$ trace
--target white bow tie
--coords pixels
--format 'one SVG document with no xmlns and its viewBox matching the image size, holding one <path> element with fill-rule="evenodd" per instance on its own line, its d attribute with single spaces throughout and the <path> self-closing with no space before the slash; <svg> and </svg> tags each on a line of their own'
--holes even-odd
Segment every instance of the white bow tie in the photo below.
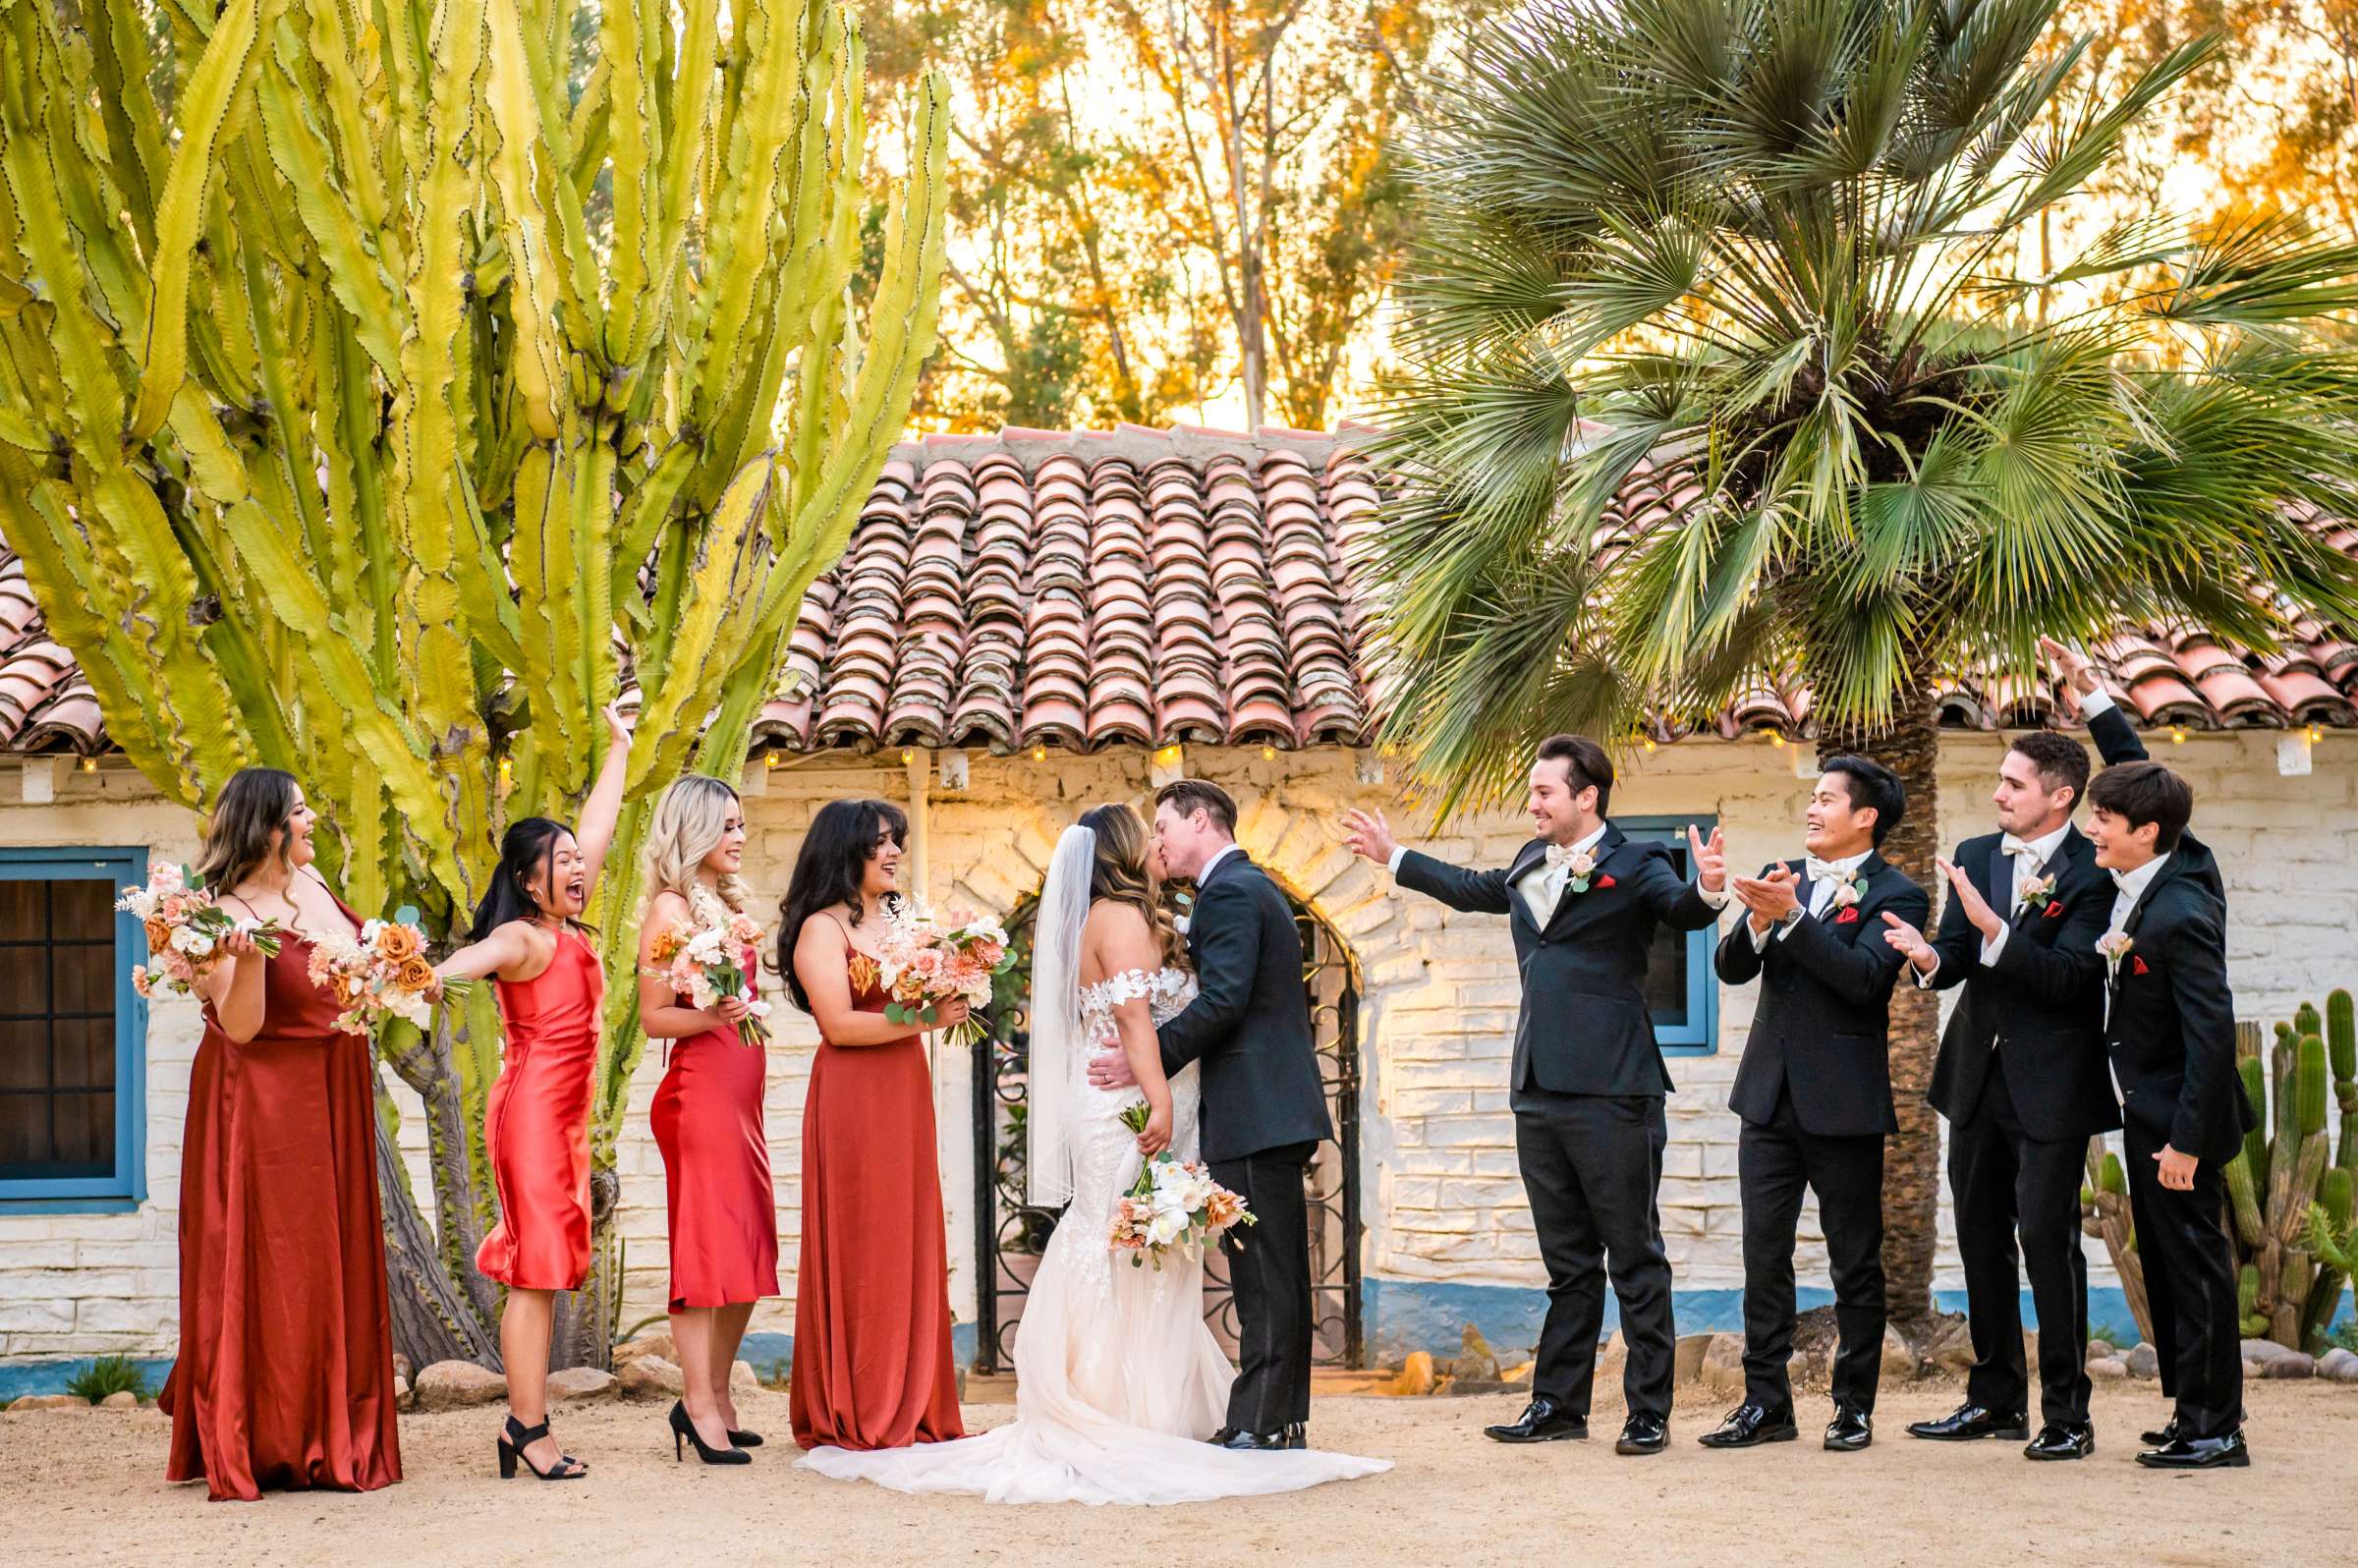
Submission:
<svg viewBox="0 0 2358 1568">
<path fill-rule="evenodd" d="M 2001 843 L 2001 853 L 2008 857 L 2029 857 L 2034 867 L 2042 861 L 2034 845 L 2011 834 L 2003 835 Z"/>
<path fill-rule="evenodd" d="M 1545 847 L 1544 855 L 1545 865 L 1551 868 L 1569 865 L 1583 850 L 1577 847 L 1550 844 Z"/>
<path fill-rule="evenodd" d="M 1805 877 L 1812 882 L 1823 880 L 1844 881 L 1849 879 L 1853 872 L 1814 856 L 1807 858 L 1805 865 Z"/>
<path fill-rule="evenodd" d="M 2129 891 L 2129 881 L 2134 872 L 2112 869 L 2108 873 L 2117 890 L 2124 892 Z"/>
</svg>

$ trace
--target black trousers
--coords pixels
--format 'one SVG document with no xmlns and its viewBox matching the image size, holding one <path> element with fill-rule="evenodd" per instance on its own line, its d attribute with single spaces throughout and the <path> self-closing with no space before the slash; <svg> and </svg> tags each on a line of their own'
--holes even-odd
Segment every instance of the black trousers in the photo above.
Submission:
<svg viewBox="0 0 2358 1568">
<path fill-rule="evenodd" d="M 1839 1343 L 1830 1378 L 1835 1401 L 1865 1412 L 1873 1410 L 1880 1377 L 1886 1314 L 1884 1278 L 1881 1254 L 1883 1135 L 1823 1136 L 1806 1133 L 1793 1115 L 1789 1094 L 1781 1094 L 1769 1124 L 1745 1123 L 1739 1134 L 1739 1169 L 1745 1283 L 1743 1301 L 1747 1399 L 1773 1412 L 1792 1408 L 1789 1369 L 1796 1316 L 1795 1242 L 1805 1192 L 1816 1192 L 1829 1260 Z"/>
<path fill-rule="evenodd" d="M 2191 1192 L 2170 1191 L 2160 1184 L 2155 1156 L 2164 1142 L 2132 1122 L 2124 1134 L 2129 1191 L 2163 1394 L 2174 1399 L 2182 1435 L 2193 1437 L 2222 1437 L 2241 1426 L 2243 1376 L 2232 1243 L 2224 1228 L 2225 1190 L 2222 1172 L 2209 1160 L 2198 1165 Z"/>
<path fill-rule="evenodd" d="M 1211 1177 L 1243 1198 L 1258 1222 L 1233 1228 L 1222 1238 L 1238 1323 L 1239 1373 L 1231 1391 L 1226 1424 L 1237 1430 L 1265 1434 L 1308 1420 L 1314 1326 L 1305 1169 L 1316 1150 L 1316 1143 L 1301 1143 L 1208 1164 Z"/>
<path fill-rule="evenodd" d="M 1581 1095 L 1527 1090 L 1513 1096 L 1519 1161 L 1547 1276 L 1548 1306 L 1536 1358 L 1533 1392 L 1585 1417 L 1590 1408 L 1607 1277 L 1615 1294 L 1628 1350 L 1623 1390 L 1630 1414 L 1668 1417 L 1671 1408 L 1675 1335 L 1669 1268 L 1656 1204 L 1666 1141 L 1664 1102 L 1660 1096 Z"/>
<path fill-rule="evenodd" d="M 2085 1371 L 2087 1330 L 2087 1268 L 2081 1241 L 2080 1197 L 2086 1141 L 2051 1142 L 2031 1138 L 2020 1125 L 1997 1052 L 1993 1051 L 1979 1104 L 1950 1130 L 1948 1166 L 1976 1362 L 1968 1377 L 1968 1399 L 1994 1412 L 2028 1411 L 2028 1377 L 2022 1343 L 2017 1237 L 2021 1269 L 2028 1272 L 2040 1329 L 2041 1415 L 2045 1423 L 2079 1423 L 2088 1420 L 2091 1384 Z"/>
</svg>

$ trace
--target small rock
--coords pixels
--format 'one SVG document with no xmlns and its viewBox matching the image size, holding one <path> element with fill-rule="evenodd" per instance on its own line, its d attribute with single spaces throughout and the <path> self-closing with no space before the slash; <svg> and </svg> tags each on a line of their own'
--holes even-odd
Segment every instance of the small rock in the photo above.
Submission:
<svg viewBox="0 0 2358 1568">
<path fill-rule="evenodd" d="M 2263 1376 L 2274 1379 L 2290 1379 L 2307 1378 L 2314 1375 L 2315 1363 L 2313 1358 L 2304 1353 L 2294 1352 L 2265 1363 Z"/>
<path fill-rule="evenodd" d="M 1500 1395 L 1508 1391 L 1508 1385 L 1501 1379 L 1461 1378 L 1453 1375 L 1444 1379 L 1434 1391 L 1439 1395 L 1453 1397 Z"/>
<path fill-rule="evenodd" d="M 613 1367 L 618 1372 L 627 1363 L 648 1356 L 655 1356 L 677 1364 L 678 1355 L 673 1337 L 668 1329 L 652 1329 L 614 1347 L 612 1354 Z"/>
<path fill-rule="evenodd" d="M 1708 1333 L 1680 1336 L 1674 1344 L 1674 1378 L 1683 1381 L 1699 1377 L 1712 1342 L 1715 1336 Z"/>
<path fill-rule="evenodd" d="M 619 1383 L 615 1375 L 602 1370 L 589 1367 L 573 1367 L 550 1373 L 547 1379 L 547 1389 L 550 1400 L 560 1402 L 612 1400 L 619 1395 Z"/>
<path fill-rule="evenodd" d="M 1385 1393 L 1402 1396 L 1423 1396 L 1432 1394 L 1436 1380 L 1432 1357 L 1427 1351 L 1415 1351 L 1407 1357 L 1399 1373 L 1384 1389 Z"/>
<path fill-rule="evenodd" d="M 640 1357 L 623 1366 L 617 1374 L 622 1396 L 634 1399 L 660 1399 L 681 1397 L 684 1393 L 684 1381 L 680 1369 L 666 1358 L 648 1355 Z"/>
<path fill-rule="evenodd" d="M 397 1352 L 393 1358 L 393 1368 L 396 1377 L 406 1383 L 415 1383 L 415 1369 L 410 1359 Z"/>
<path fill-rule="evenodd" d="M 1461 1352 L 1449 1369 L 1452 1379 L 1468 1383 L 1497 1383 L 1501 1381 L 1500 1367 L 1497 1357 L 1478 1328 L 1470 1322 L 1463 1325 L 1461 1333 Z"/>
<path fill-rule="evenodd" d="M 59 1393 L 21 1396 L 7 1407 L 10 1412 L 69 1409 L 86 1410 L 91 1408 L 86 1400 L 78 1395 Z"/>
<path fill-rule="evenodd" d="M 1502 1381 L 1509 1386 L 1523 1386 L 1531 1383 L 1536 1372 L 1536 1362 L 1526 1362 L 1517 1367 L 1506 1369 L 1502 1372 Z M 1599 1364 L 1599 1376 L 1603 1377 L 1605 1362 L 1601 1353 Z M 1617 1379 L 1619 1372 L 1617 1364 L 1612 1374 Z"/>
<path fill-rule="evenodd" d="M 506 1399 L 507 1387 L 504 1376 L 469 1362 L 455 1360 L 433 1363 L 421 1371 L 414 1385 L 417 1408 L 429 1412 L 466 1408 L 497 1403 Z"/>
<path fill-rule="evenodd" d="M 2092 1358 L 2086 1363 L 2086 1372 L 2093 1380 L 2118 1380 L 2128 1376 L 2128 1368 L 2120 1358 L 2107 1356 Z"/>
<path fill-rule="evenodd" d="M 2251 1360 L 2244 1360 L 2241 1364 L 2243 1375 L 2247 1380 L 2259 1379 L 2266 1374 L 2266 1364 Z"/>
<path fill-rule="evenodd" d="M 139 1397 L 135 1392 L 126 1389 L 110 1393 L 98 1402 L 101 1408 L 114 1409 L 137 1409 L 140 1403 Z"/>
<path fill-rule="evenodd" d="M 2358 1380 L 2358 1354 L 2344 1348 L 2336 1347 L 2328 1351 L 2317 1363 L 2317 1376 L 2339 1381 Z"/>
<path fill-rule="evenodd" d="M 2301 1354 L 2273 1340 L 2257 1338 L 2247 1338 L 2241 1341 L 2241 1358 L 2247 1362 L 2256 1362 L 2265 1365 Z"/>
<path fill-rule="evenodd" d="M 1743 1337 L 1739 1334 L 1721 1333 L 1713 1335 L 1704 1358 L 1701 1375 L 1707 1383 L 1731 1393 L 1741 1391 L 1745 1381 Z"/>
<path fill-rule="evenodd" d="M 1883 1337 L 1881 1372 L 1881 1378 L 1887 1381 L 1911 1379 L 1919 1375 L 1923 1369 L 1921 1360 L 1896 1329 L 1887 1326 Z"/>
<path fill-rule="evenodd" d="M 393 1394 L 396 1410 L 410 1410 L 415 1408 L 416 1401 L 412 1384 L 407 1378 L 397 1374 L 393 1384 Z"/>
<path fill-rule="evenodd" d="M 2159 1378 L 2159 1358 L 2157 1349 L 2149 1342 L 2140 1342 L 2122 1358 L 2130 1377 L 2147 1380 Z"/>
</svg>

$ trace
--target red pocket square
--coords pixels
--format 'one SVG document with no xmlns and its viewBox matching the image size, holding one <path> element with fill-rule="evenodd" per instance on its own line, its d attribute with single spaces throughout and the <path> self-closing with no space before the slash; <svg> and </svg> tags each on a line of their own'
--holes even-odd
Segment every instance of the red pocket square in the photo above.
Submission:
<svg viewBox="0 0 2358 1568">
<path fill-rule="evenodd" d="M 2044 918 L 2050 920 L 2060 918 L 2064 912 L 2064 908 L 2059 901 L 2049 900 L 2045 909 Z"/>
<path fill-rule="evenodd" d="M 2150 970 L 2142 957 L 2132 957 L 2132 975 L 2137 976 L 2146 976 L 2150 974 Z"/>
<path fill-rule="evenodd" d="M 1616 885 L 1616 879 L 1608 874 L 1600 878 L 1596 884 L 1599 889 L 1610 888 Z"/>
<path fill-rule="evenodd" d="M 1856 906 L 1843 908 L 1833 919 L 1833 924 L 1840 925 L 1858 923 L 1860 919 L 1859 911 Z"/>
</svg>

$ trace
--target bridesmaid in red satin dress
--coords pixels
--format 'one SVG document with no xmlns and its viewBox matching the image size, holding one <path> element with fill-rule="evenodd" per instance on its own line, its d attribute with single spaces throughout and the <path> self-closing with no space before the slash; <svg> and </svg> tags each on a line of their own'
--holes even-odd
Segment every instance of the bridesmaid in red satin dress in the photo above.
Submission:
<svg viewBox="0 0 2358 1568">
<path fill-rule="evenodd" d="M 500 1476 L 512 1478 L 518 1460 L 542 1481 L 582 1479 L 588 1467 L 560 1449 L 548 1432 L 545 1388 L 556 1293 L 579 1288 L 591 1263 L 590 1126 L 605 987 L 602 968 L 579 919 L 590 901 L 616 829 L 632 735 L 620 715 L 608 708 L 609 749 L 590 794 L 584 804 L 578 835 L 545 816 L 518 819 L 503 834 L 501 858 L 470 931 L 471 942 L 436 967 L 440 980 L 494 978 L 505 1036 L 502 1069 L 487 1097 L 486 1140 L 498 1197 L 499 1220 L 477 1249 L 477 1267 L 508 1288 L 500 1323 L 510 1413 L 496 1448 Z"/>
<path fill-rule="evenodd" d="M 307 932 L 355 931 L 360 924 L 310 868 L 312 816 L 293 777 L 276 769 L 248 768 L 229 780 L 213 812 L 200 870 L 233 916 L 285 926 L 280 954 L 268 958 L 241 935 L 199 982 L 206 1026 L 193 1070 L 185 1124 L 180 1217 L 181 1310 L 179 1353 L 159 1404 L 172 1416 L 169 1480 L 205 1480 L 212 1499 L 255 1499 L 265 1487 L 369 1490 L 400 1481 L 385 1254 L 375 1171 L 374 1070 L 367 1038 L 335 1030 L 336 1003 L 309 980 Z"/>
<path fill-rule="evenodd" d="M 739 876 L 747 831 L 737 792 L 715 778 L 690 774 L 671 784 L 650 814 L 644 884 L 651 895 L 640 935 L 640 1026 L 650 1039 L 669 1040 L 667 1070 L 650 1107 L 650 1122 L 665 1167 L 670 1261 L 668 1309 L 685 1389 L 671 1420 L 677 1435 L 693 1437 L 707 1463 L 735 1463 L 725 1453 L 761 1445 L 761 1434 L 742 1428 L 729 1388 L 730 1370 L 758 1300 L 778 1294 L 776 1209 L 762 1113 L 767 1057 L 764 1043 L 746 1040 L 739 1026 L 753 1014 L 760 956 L 750 944 L 737 957 L 748 994 L 719 997 L 710 1009 L 698 1009 L 662 978 L 656 943 L 671 931 L 743 920 L 746 890 Z"/>
<path fill-rule="evenodd" d="M 906 818 L 881 801 L 837 801 L 820 809 L 802 847 L 784 906 L 781 954 L 794 1000 L 816 1019 L 822 1036 L 811 1074 L 803 1127 L 803 1226 L 791 1384 L 791 1420 L 800 1446 L 880 1449 L 962 1437 L 947 1294 L 947 1260 L 930 1083 L 922 1034 L 887 1021 L 871 946 L 904 851 Z M 950 1028 L 967 1016 L 963 1003 L 942 1008 L 936 1028 Z"/>
</svg>

